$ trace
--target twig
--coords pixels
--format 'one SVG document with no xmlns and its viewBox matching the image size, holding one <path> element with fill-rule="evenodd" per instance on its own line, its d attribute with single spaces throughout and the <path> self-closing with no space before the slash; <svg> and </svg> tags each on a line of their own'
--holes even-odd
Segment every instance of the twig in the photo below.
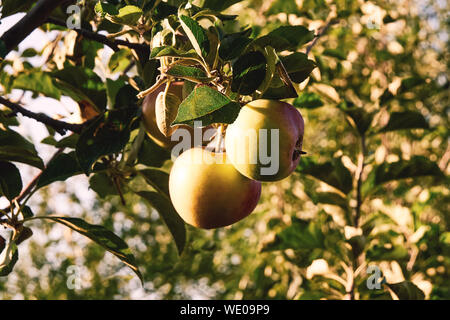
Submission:
<svg viewBox="0 0 450 320">
<path fill-rule="evenodd" d="M 73 124 L 58 120 L 52 118 L 44 114 L 40 113 L 35 113 L 28 110 L 24 108 L 18 104 L 12 102 L 0 96 L 0 103 L 11 109 L 13 112 L 20 113 L 24 116 L 30 118 L 47 125 L 51 127 L 60 134 L 64 135 L 68 130 L 76 133 L 80 133 L 84 125 L 82 124 Z"/>
<path fill-rule="evenodd" d="M 8 30 L 0 37 L 1 42 L 3 42 L 6 48 L 4 55 L 8 54 L 12 50 L 21 42 L 33 31 L 38 27 L 43 24 L 52 11 L 59 6 L 65 3 L 70 3 L 75 1 L 72 0 L 39 0 L 36 4 L 26 15 Z"/>
<path fill-rule="evenodd" d="M 362 199 L 361 189 L 362 185 L 362 179 L 365 163 L 366 146 L 365 137 L 363 134 L 361 137 L 361 148 L 358 160 L 357 177 L 356 202 L 357 200 L 355 211 L 354 227 L 358 228 L 359 224 L 359 221 L 361 213 Z"/>
<path fill-rule="evenodd" d="M 338 21 L 338 19 L 331 19 L 322 27 L 321 27 L 319 31 L 315 36 L 311 43 L 307 46 L 305 54 L 308 55 L 319 39 L 321 37 L 326 33 L 330 26 L 337 23 Z"/>
<path fill-rule="evenodd" d="M 145 44 L 141 43 L 134 43 L 119 39 L 112 39 L 100 34 L 84 29 L 80 28 L 72 29 L 81 35 L 86 38 L 106 45 L 115 51 L 119 51 L 119 45 L 125 46 L 132 49 L 142 52 L 149 52 L 149 46 Z M 49 23 L 64 27 L 67 27 L 66 23 L 60 20 L 49 17 L 45 20 Z"/>
</svg>

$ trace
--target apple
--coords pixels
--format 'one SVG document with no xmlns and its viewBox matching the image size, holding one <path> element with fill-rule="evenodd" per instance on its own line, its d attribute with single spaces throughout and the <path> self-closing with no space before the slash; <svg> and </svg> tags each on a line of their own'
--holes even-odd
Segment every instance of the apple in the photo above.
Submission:
<svg viewBox="0 0 450 320">
<path fill-rule="evenodd" d="M 230 225 L 246 217 L 255 209 L 261 194 L 261 183 L 247 178 L 240 174 L 228 160 L 226 154 L 212 152 L 199 147 L 195 147 L 183 153 L 176 159 L 170 172 L 169 185 L 170 198 L 175 209 L 185 222 L 199 228 L 209 229 L 218 228 Z"/>
<path fill-rule="evenodd" d="M 226 151 L 230 161 L 240 173 L 249 178 L 261 181 L 276 181 L 285 178 L 291 174 L 299 163 L 302 152 L 302 148 L 304 129 L 304 121 L 299 111 L 291 105 L 281 101 L 260 99 L 251 102 L 242 107 L 236 120 L 226 129 L 225 143 Z"/>
</svg>

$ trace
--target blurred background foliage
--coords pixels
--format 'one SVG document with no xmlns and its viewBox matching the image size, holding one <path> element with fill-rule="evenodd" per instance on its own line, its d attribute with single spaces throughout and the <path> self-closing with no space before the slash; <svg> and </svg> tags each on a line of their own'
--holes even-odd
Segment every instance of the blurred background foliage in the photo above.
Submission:
<svg viewBox="0 0 450 320">
<path fill-rule="evenodd" d="M 61 226 L 37 221 L 32 226 L 35 235 L 21 246 L 21 257 L 14 270 L 7 278 L 0 278 L 0 299 L 129 299 L 142 298 L 175 299 L 209 298 L 220 299 L 384 299 L 421 297 L 421 291 L 427 299 L 450 299 L 449 166 L 449 10 L 447 1 L 282 0 L 248 0 L 244 1 L 219 1 L 232 5 L 224 12 L 239 15 L 239 25 L 229 22 L 228 31 L 247 25 L 252 27 L 254 36 L 264 34 L 282 25 L 303 25 L 316 32 L 331 20 L 335 21 L 317 41 L 309 56 L 318 66 L 301 86 L 303 91 L 299 98 L 289 100 L 301 111 L 306 123 L 304 147 L 307 152 L 296 172 L 284 181 L 264 185 L 262 198 L 254 213 L 231 227 L 209 231 L 188 227 L 188 242 L 181 256 L 158 213 L 133 194 L 125 193 L 125 207 L 117 195 L 99 196 L 90 188 L 86 177 L 74 177 L 64 182 L 58 182 L 39 192 L 29 203 L 36 215 L 65 214 L 82 218 L 91 223 L 104 225 L 124 239 L 133 251 L 145 279 L 143 287 L 135 275 L 112 255 L 83 237 Z M 365 270 L 372 265 L 379 266 L 387 284 L 402 283 L 403 287 L 383 285 L 381 289 L 370 290 L 365 283 L 369 276 Z M 354 222 L 360 163 L 364 161 L 361 211 L 358 223 Z M 60 45 L 44 64 L 61 64 L 59 50 L 66 51 L 70 43 L 59 38 Z M 81 280 L 79 289 L 69 289 L 70 266 L 75 266 Z M 79 48 L 94 54 L 90 59 L 102 59 L 102 55 L 86 43 Z M 25 52 L 13 68 L 29 68 Z M 219 5 L 217 1 L 202 0 L 210 6 Z M 366 155 L 361 159 L 362 136 Z M 136 69 L 130 68 L 126 74 L 132 78 Z M 110 62 L 109 67 L 127 68 Z M 65 31 L 66 39 L 74 34 Z"/>
</svg>

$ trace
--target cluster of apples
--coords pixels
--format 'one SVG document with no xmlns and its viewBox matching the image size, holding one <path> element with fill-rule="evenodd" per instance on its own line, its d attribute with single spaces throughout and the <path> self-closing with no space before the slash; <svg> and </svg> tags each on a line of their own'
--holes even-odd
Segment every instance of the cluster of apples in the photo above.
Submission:
<svg viewBox="0 0 450 320">
<path fill-rule="evenodd" d="M 260 99 L 251 102 L 242 107 L 236 121 L 227 127 L 225 137 L 225 149 L 219 152 L 200 146 L 196 146 L 184 152 L 175 160 L 170 173 L 169 184 L 170 197 L 174 207 L 185 222 L 199 228 L 210 229 L 228 226 L 248 216 L 255 208 L 260 198 L 262 181 L 277 181 L 285 178 L 293 172 L 300 160 L 304 129 L 304 121 L 299 111 L 291 105 L 282 101 Z M 164 90 L 164 86 L 144 98 L 143 106 L 143 119 L 149 137 L 162 147 L 172 147 L 175 142 L 161 133 L 156 123 L 155 106 L 158 94 Z M 183 82 L 171 84 L 168 91 L 182 98 Z M 273 170 L 268 170 L 268 158 L 274 163 Z M 190 126 L 184 126 L 189 130 L 193 130 Z"/>
</svg>

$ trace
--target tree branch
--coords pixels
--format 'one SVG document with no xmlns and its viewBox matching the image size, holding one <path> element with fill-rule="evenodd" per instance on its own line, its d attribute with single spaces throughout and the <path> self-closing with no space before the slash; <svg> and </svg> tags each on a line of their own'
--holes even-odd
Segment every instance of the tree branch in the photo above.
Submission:
<svg viewBox="0 0 450 320">
<path fill-rule="evenodd" d="M 119 39 L 111 39 L 103 35 L 85 29 L 79 28 L 81 29 L 72 29 L 84 37 L 91 40 L 104 44 L 112 49 L 112 50 L 117 51 L 119 50 L 119 45 L 125 46 L 136 51 L 145 52 L 149 51 L 149 46 L 145 44 L 139 43 L 134 43 Z M 63 27 L 67 27 L 66 23 L 57 19 L 49 18 L 45 21 Z"/>
<path fill-rule="evenodd" d="M 319 39 L 321 37 L 326 33 L 331 25 L 338 23 L 338 19 L 333 19 L 335 18 L 331 19 L 325 24 L 325 25 L 321 27 L 319 31 L 315 36 L 311 43 L 307 46 L 305 54 L 308 55 Z"/>
<path fill-rule="evenodd" d="M 51 127 L 61 134 L 65 134 L 68 130 L 76 133 L 80 133 L 84 125 L 82 124 L 73 124 L 51 118 L 45 114 L 32 112 L 24 108 L 18 104 L 12 102 L 0 96 L 0 103 L 11 109 L 13 112 L 20 113 L 24 116 L 30 118 L 47 125 Z"/>
<path fill-rule="evenodd" d="M 64 3 L 73 2 L 73 0 L 39 0 L 33 8 L 20 20 L 0 37 L 0 39 L 4 44 L 6 48 L 5 56 L 27 37 L 31 32 L 44 23 L 47 18 L 53 10 Z"/>
</svg>

